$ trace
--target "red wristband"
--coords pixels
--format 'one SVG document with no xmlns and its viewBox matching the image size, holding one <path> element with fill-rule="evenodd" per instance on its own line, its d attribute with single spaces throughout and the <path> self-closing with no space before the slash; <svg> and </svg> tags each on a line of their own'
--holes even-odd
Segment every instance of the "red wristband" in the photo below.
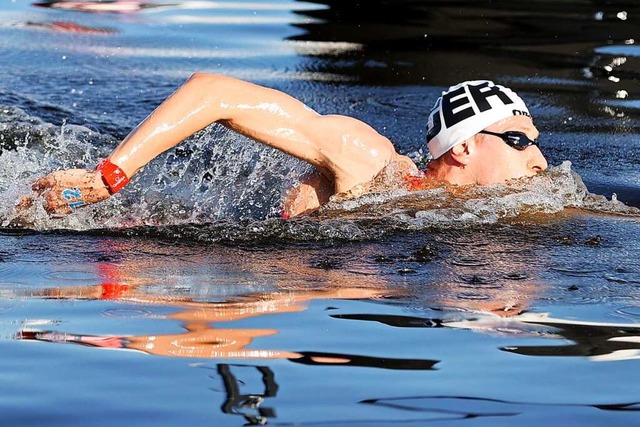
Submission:
<svg viewBox="0 0 640 427">
<path fill-rule="evenodd" d="M 102 178 L 105 184 L 109 189 L 110 193 L 114 194 L 121 190 L 125 186 L 129 183 L 129 179 L 124 172 L 124 171 L 114 164 L 108 159 L 103 159 L 97 164 L 96 170 L 101 172 Z"/>
</svg>

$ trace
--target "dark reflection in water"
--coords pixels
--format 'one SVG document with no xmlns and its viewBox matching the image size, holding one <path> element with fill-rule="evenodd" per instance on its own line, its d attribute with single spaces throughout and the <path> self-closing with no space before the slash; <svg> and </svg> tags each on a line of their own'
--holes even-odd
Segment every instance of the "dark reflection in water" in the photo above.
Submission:
<svg viewBox="0 0 640 427">
<path fill-rule="evenodd" d="M 435 360 L 409 359 L 402 359 L 382 357 L 358 356 L 354 355 L 330 353 L 310 352 L 300 352 L 301 357 L 290 360 L 294 362 L 309 365 L 322 365 L 327 366 L 336 365 L 354 367 L 366 367 L 384 369 L 409 370 L 432 370 L 439 361 Z"/>
<path fill-rule="evenodd" d="M 339 319 L 379 322 L 392 327 L 413 328 L 454 327 L 458 328 L 481 329 L 487 332 L 494 330 L 509 331 L 515 333 L 534 332 L 542 336 L 556 339 L 560 338 L 576 343 L 571 345 L 562 344 L 558 345 L 522 346 L 504 346 L 501 350 L 513 353 L 531 356 L 578 356 L 589 357 L 595 360 L 610 360 L 640 358 L 640 326 L 629 324 L 590 323 L 560 319 L 553 319 L 526 313 L 522 315 L 513 317 L 508 323 L 498 322 L 485 318 L 469 318 L 461 322 L 438 319 L 408 316 L 364 314 L 333 315 L 332 317 Z M 529 325 L 540 325 L 546 328 L 529 328 Z"/>
<path fill-rule="evenodd" d="M 486 78 L 505 80 L 518 89 L 543 92 L 561 99 L 577 112 L 593 116 L 622 117 L 630 113 L 637 114 L 640 100 L 640 52 L 637 46 L 640 21 L 640 3 L 633 1 L 604 2 L 575 0 L 518 2 L 506 1 L 420 1 L 410 0 L 358 2 L 331 0 L 313 1 L 330 7 L 301 13 L 319 19 L 311 23 L 296 25 L 305 31 L 295 39 L 301 40 L 350 42 L 357 46 L 347 55 L 309 62 L 309 68 L 351 76 L 359 82 L 376 85 L 405 85 L 409 84 L 445 86 L 464 80 Z M 638 126 L 625 121 L 625 126 Z"/>
<path fill-rule="evenodd" d="M 301 25 L 312 39 L 329 41 L 346 40 L 365 44 L 373 49 L 413 50 L 462 48 L 471 46 L 540 45 L 559 44 L 565 42 L 599 42 L 603 40 L 626 40 L 636 38 L 639 4 L 634 0 L 622 0 L 613 2 L 570 0 L 539 0 L 526 3 L 501 0 L 491 2 L 468 0 L 464 1 L 413 0 L 375 0 L 364 3 L 360 2 L 333 0 L 313 0 L 330 8 L 303 12 L 324 21 Z M 385 25 L 385 31 L 380 31 L 378 25 Z"/>
<path fill-rule="evenodd" d="M 249 425 L 262 425 L 266 424 L 269 418 L 275 418 L 276 414 L 273 408 L 262 406 L 265 399 L 276 397 L 279 388 L 276 382 L 274 373 L 271 368 L 264 366 L 217 364 L 217 373 L 222 379 L 226 395 L 226 399 L 221 406 L 221 411 L 225 414 L 242 416 Z M 251 370 L 255 369 L 260 375 L 263 388 L 262 392 L 250 392 L 245 393 L 241 392 L 241 385 L 245 383 L 242 379 L 238 379 L 237 375 L 234 373 L 234 369 L 238 370 L 238 368 L 244 370 L 248 369 Z"/>
<path fill-rule="evenodd" d="M 626 324 L 613 324 L 590 322 L 573 322 L 560 319 L 551 319 L 542 317 L 538 319 L 532 316 L 524 319 L 528 323 L 542 325 L 553 329 L 554 334 L 574 343 L 570 345 L 518 346 L 503 347 L 502 350 L 514 353 L 531 356 L 586 356 L 596 360 L 611 360 L 640 358 L 640 326 Z"/>
<path fill-rule="evenodd" d="M 361 402 L 367 404 L 398 409 L 415 413 L 430 414 L 436 418 L 429 418 L 428 421 L 463 419 L 470 419 L 482 417 L 494 417 L 515 416 L 531 410 L 531 407 L 543 406 L 549 410 L 570 406 L 592 408 L 607 411 L 640 411 L 640 402 L 628 402 L 616 404 L 564 404 L 542 403 L 538 404 L 532 403 L 464 396 L 411 396 L 407 397 L 372 399 Z M 463 411 L 459 408 L 468 408 Z"/>
</svg>

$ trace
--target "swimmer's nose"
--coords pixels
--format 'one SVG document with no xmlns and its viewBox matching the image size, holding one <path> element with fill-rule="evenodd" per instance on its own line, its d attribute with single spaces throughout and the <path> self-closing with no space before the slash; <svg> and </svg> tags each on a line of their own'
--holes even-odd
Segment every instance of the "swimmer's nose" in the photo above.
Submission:
<svg viewBox="0 0 640 427">
<path fill-rule="evenodd" d="M 534 146 L 526 149 L 531 152 L 531 156 L 528 163 L 529 168 L 535 173 L 541 172 L 547 169 L 548 164 L 546 159 L 538 147 Z"/>
</svg>

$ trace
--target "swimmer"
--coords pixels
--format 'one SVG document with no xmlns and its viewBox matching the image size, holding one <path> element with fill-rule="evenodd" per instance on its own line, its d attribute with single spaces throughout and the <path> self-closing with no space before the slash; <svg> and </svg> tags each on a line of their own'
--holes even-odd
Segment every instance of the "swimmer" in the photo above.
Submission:
<svg viewBox="0 0 640 427">
<path fill-rule="evenodd" d="M 154 158 L 210 124 L 219 123 L 239 133 L 316 166 L 317 173 L 300 183 L 284 200 L 283 217 L 288 218 L 314 211 L 336 194 L 353 192 L 357 188 L 365 188 L 387 169 L 399 170 L 407 188 L 425 188 L 445 183 L 457 185 L 487 185 L 533 175 L 546 169 L 547 163 L 537 144 L 538 132 L 522 99 L 509 89 L 489 81 L 469 81 L 451 87 L 437 100 L 428 117 L 427 145 L 433 158 L 424 172 L 420 171 L 409 157 L 397 153 L 391 141 L 363 122 L 347 116 L 318 114 L 296 99 L 282 92 L 225 76 L 197 72 L 129 134 L 107 158 L 100 161 L 94 170 L 76 169 L 58 171 L 38 179 L 33 185 L 34 194 L 26 197 L 17 205 L 19 209 L 29 207 L 37 197 L 42 197 L 45 209 L 51 215 L 67 215 L 79 207 L 104 200 L 120 191 L 138 171 Z"/>
</svg>

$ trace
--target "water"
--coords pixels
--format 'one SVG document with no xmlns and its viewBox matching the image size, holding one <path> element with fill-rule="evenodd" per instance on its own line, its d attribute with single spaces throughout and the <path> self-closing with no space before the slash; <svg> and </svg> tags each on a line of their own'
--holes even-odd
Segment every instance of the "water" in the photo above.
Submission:
<svg viewBox="0 0 640 427">
<path fill-rule="evenodd" d="M 638 101 L 638 4 L 621 0 L 607 5 L 568 1 L 522 4 L 469 2 L 371 2 L 364 6 L 349 2 L 227 2 L 191 1 L 129 13 L 94 13 L 37 8 L 22 0 L 0 4 L 0 69 L 0 231 L 1 425 L 175 425 L 180 424 L 367 425 L 635 425 L 640 392 L 636 377 L 640 328 Z M 451 194 L 440 188 L 421 192 L 383 191 L 354 200 L 336 200 L 312 215 L 288 221 L 279 218 L 281 197 L 310 167 L 217 127 L 209 128 L 152 162 L 117 196 L 63 219 L 49 219 L 38 204 L 20 218 L 13 206 L 35 178 L 56 168 L 91 167 L 195 70 L 228 74 L 287 91 L 322 113 L 343 113 L 365 120 L 392 140 L 400 152 L 423 164 L 425 114 L 444 87 L 463 79 L 490 78 L 515 88 L 528 102 L 541 132 L 541 147 L 553 167 L 535 179 Z"/>
</svg>

